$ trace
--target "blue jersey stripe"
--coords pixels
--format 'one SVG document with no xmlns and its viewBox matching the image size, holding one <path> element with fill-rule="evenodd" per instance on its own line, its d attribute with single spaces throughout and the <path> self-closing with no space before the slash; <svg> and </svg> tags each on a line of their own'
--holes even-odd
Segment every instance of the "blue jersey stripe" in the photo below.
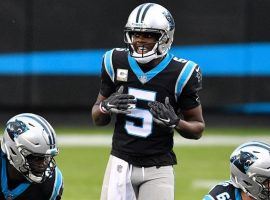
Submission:
<svg viewBox="0 0 270 200">
<path fill-rule="evenodd" d="M 191 61 L 188 61 L 183 68 L 177 80 L 175 88 L 175 97 L 177 101 L 177 96 L 180 95 L 184 87 L 190 78 L 190 77 L 192 74 L 194 70 L 197 65 L 197 64 Z"/>
<path fill-rule="evenodd" d="M 55 180 L 54 187 L 51 198 L 49 199 L 51 200 L 55 200 L 59 194 L 63 181 L 62 174 L 58 167 L 56 167 L 55 170 Z"/>
<path fill-rule="evenodd" d="M 112 61 L 112 56 L 114 49 L 111 50 L 105 53 L 104 62 L 104 64 L 106 71 L 110 77 L 113 82 L 114 82 L 114 71 Z"/>
</svg>

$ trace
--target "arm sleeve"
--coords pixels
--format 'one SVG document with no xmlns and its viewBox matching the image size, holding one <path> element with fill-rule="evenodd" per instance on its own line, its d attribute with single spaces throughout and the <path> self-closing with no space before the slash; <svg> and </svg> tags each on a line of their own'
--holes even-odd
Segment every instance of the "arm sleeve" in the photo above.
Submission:
<svg viewBox="0 0 270 200">
<path fill-rule="evenodd" d="M 190 78 L 184 88 L 182 92 L 178 98 L 178 104 L 181 110 L 186 110 L 194 108 L 200 105 L 200 99 L 198 93 L 202 88 L 202 75 L 199 66 L 196 66 Z"/>
</svg>

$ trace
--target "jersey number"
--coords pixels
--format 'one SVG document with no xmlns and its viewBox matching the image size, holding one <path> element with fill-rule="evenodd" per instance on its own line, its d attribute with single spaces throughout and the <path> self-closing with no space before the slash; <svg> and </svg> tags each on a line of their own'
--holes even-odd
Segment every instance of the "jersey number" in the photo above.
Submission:
<svg viewBox="0 0 270 200">
<path fill-rule="evenodd" d="M 217 198 L 217 200 L 229 200 L 230 199 L 230 195 L 226 192 L 224 192 L 216 196 Z"/>
<path fill-rule="evenodd" d="M 148 110 L 140 108 L 136 108 L 132 109 L 130 114 L 127 114 L 127 116 L 135 118 L 140 118 L 142 121 L 142 126 L 137 126 L 131 121 L 126 120 L 125 128 L 128 134 L 129 134 L 141 137 L 147 137 L 152 133 L 153 119 L 152 115 Z M 128 93 L 135 96 L 137 100 L 150 101 L 155 101 L 156 99 L 156 92 L 143 90 L 133 88 L 129 88 L 129 89 Z"/>
</svg>

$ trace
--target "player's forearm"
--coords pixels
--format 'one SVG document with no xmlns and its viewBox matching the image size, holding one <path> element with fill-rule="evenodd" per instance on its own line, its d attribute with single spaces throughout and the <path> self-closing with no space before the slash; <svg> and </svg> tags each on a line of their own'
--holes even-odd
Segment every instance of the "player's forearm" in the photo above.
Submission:
<svg viewBox="0 0 270 200">
<path fill-rule="evenodd" d="M 189 139 L 197 139 L 201 138 L 202 134 L 203 131 L 205 127 L 205 124 L 202 120 L 201 122 L 197 121 L 190 121 L 180 120 L 178 124 L 175 128 L 176 131 L 183 137 Z"/>
<path fill-rule="evenodd" d="M 100 111 L 99 106 L 98 104 L 95 104 L 92 109 L 92 118 L 95 125 L 99 126 L 103 126 L 109 124 L 110 120 L 111 122 L 111 118 L 110 114 L 105 114 Z"/>
</svg>

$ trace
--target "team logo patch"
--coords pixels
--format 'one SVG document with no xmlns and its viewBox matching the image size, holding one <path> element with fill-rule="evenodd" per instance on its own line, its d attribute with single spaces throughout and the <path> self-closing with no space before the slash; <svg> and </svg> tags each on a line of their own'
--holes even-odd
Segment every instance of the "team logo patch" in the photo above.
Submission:
<svg viewBox="0 0 270 200">
<path fill-rule="evenodd" d="M 126 69 L 117 69 L 117 79 L 118 81 L 122 81 L 127 82 L 128 76 L 128 70 Z"/>
<path fill-rule="evenodd" d="M 240 151 L 240 153 L 238 155 L 231 158 L 231 162 L 234 163 L 234 164 L 241 172 L 246 173 L 249 168 L 258 158 L 254 155 L 248 152 Z"/>
<path fill-rule="evenodd" d="M 169 12 L 167 11 L 165 11 L 161 14 L 163 14 L 169 23 L 170 29 L 171 30 L 175 27 L 175 23 L 173 18 Z"/>
</svg>

